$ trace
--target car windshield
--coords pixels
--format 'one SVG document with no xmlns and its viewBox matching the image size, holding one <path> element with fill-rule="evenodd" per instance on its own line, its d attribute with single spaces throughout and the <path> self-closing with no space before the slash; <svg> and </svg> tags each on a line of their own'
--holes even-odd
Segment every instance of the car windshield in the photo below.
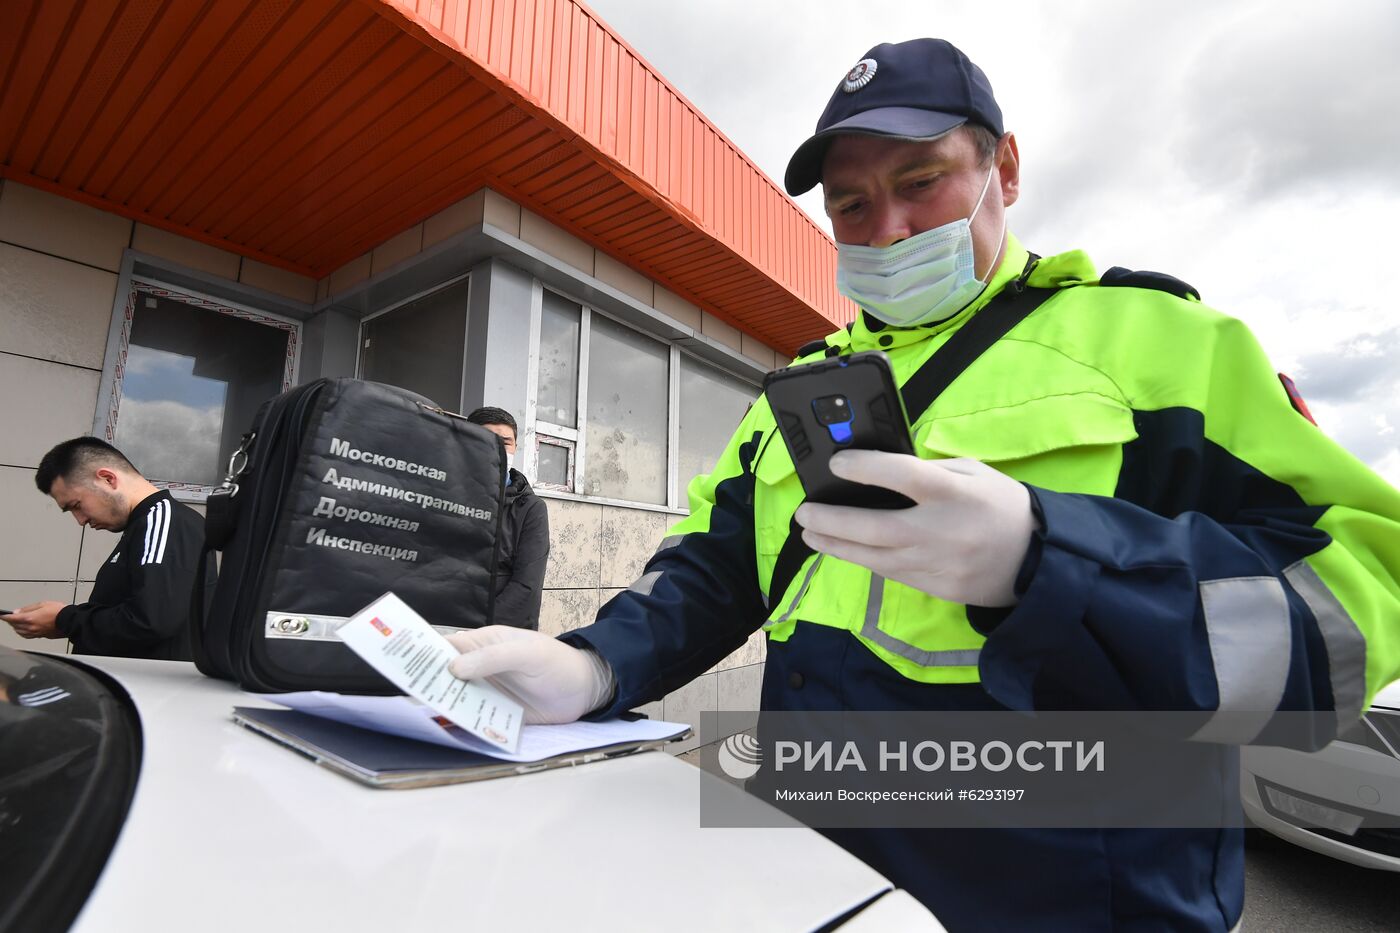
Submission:
<svg viewBox="0 0 1400 933">
<path fill-rule="evenodd" d="M 99 874 L 130 804 L 140 760 L 140 728 L 131 701 L 115 682 L 59 657 L 0 649 L 0 930 L 65 929 L 80 909 Z"/>
</svg>

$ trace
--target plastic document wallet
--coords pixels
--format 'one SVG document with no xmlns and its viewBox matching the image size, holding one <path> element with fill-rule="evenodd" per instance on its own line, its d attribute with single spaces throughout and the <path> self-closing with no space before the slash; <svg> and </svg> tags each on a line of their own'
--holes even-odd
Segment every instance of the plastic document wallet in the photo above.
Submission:
<svg viewBox="0 0 1400 933">
<path fill-rule="evenodd" d="M 691 734 L 688 728 L 666 738 L 633 741 L 583 750 L 533 762 L 511 762 L 468 751 L 453 749 L 364 729 L 294 710 L 234 707 L 233 721 L 309 758 L 320 765 L 368 786 L 379 788 L 412 788 L 483 780 L 588 763 L 664 747 L 671 742 L 683 740 Z"/>
</svg>

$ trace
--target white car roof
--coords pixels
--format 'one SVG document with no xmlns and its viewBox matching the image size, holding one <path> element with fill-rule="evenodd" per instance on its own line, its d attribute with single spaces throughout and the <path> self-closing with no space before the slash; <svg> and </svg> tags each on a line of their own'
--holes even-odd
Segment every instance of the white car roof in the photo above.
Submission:
<svg viewBox="0 0 1400 933">
<path fill-rule="evenodd" d="M 1400 710 L 1400 680 L 1381 689 L 1373 699 L 1372 706 L 1390 709 Z"/>
<path fill-rule="evenodd" d="M 279 930 L 511 929 L 706 930 L 736 927 L 781 930 L 813 929 L 891 887 L 881 875 L 808 828 L 700 828 L 700 782 L 713 782 L 721 793 L 742 794 L 717 778 L 659 751 L 589 765 L 467 784 L 407 790 L 378 790 L 359 785 L 231 722 L 231 707 L 271 705 L 198 673 L 187 663 L 83 658 L 118 678 L 139 707 L 144 733 L 142 772 L 127 822 L 98 883 L 74 926 L 74 931 Z M 926 911 L 912 929 L 942 930 Z"/>
</svg>

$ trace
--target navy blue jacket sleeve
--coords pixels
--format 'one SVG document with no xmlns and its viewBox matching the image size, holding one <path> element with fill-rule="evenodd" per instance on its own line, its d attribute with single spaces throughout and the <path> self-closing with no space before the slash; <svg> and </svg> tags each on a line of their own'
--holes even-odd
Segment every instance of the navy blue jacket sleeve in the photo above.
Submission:
<svg viewBox="0 0 1400 933">
<path fill-rule="evenodd" d="M 742 426 L 711 475 L 697 478 L 690 486 L 691 516 L 674 526 L 632 587 L 614 597 L 602 609 L 595 623 L 562 636 L 566 642 L 595 650 L 610 664 L 618 682 L 613 703 L 589 718 L 605 718 L 659 698 L 700 675 L 737 648 L 762 625 L 767 613 L 757 581 L 752 507 L 754 482 L 751 466 L 763 434 L 755 432 L 745 440 Z"/>
<path fill-rule="evenodd" d="M 1281 523 L 1230 527 L 1194 511 L 1167 518 L 1120 499 L 1031 489 L 1045 525 L 1031 551 L 1035 563 L 1019 605 L 989 626 L 980 664 L 982 684 L 995 699 L 1011 708 L 1173 710 L 1221 714 L 1214 722 L 1203 717 L 1198 738 L 1227 742 L 1266 741 L 1272 711 L 1333 710 L 1327 648 L 1313 613 L 1299 595 L 1279 581 L 1283 564 L 1327 544 L 1325 532 Z M 1335 718 L 1295 719 L 1276 723 L 1283 744 L 1319 747 L 1333 738 Z M 1298 736 L 1297 726 L 1305 721 L 1313 734 Z M 1212 603 L 1221 608 L 1211 619 Z"/>
<path fill-rule="evenodd" d="M 979 661 L 982 684 L 995 699 L 1013 708 L 1189 711 L 1200 714 L 1199 740 L 1319 747 L 1360 716 L 1373 694 L 1400 674 L 1400 493 L 1327 437 L 1294 409 L 1253 335 L 1238 321 L 1219 317 L 1189 332 L 1199 338 L 1194 366 L 1146 370 L 1133 394 L 1156 393 L 1132 412 L 1137 437 L 1122 447 L 1122 468 L 1112 497 L 1030 487 L 1043 521 L 1019 604 L 1002 618 L 970 612 L 969 620 L 987 636 Z"/>
</svg>

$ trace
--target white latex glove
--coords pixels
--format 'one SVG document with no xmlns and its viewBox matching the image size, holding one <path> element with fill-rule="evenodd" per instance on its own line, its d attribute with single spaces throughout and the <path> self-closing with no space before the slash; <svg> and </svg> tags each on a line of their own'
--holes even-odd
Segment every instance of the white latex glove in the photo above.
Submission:
<svg viewBox="0 0 1400 933">
<path fill-rule="evenodd" d="M 804 503 L 795 513 L 806 543 L 816 551 L 866 567 L 876 573 L 945 600 L 987 607 L 1015 605 L 1014 582 L 1037 526 L 1028 490 L 1020 483 L 975 459 L 923 460 L 913 456 L 866 450 L 849 450 L 836 453 L 829 462 L 833 474 L 849 481 L 895 489 L 917 504 L 899 511 Z"/>
<path fill-rule="evenodd" d="M 448 641 L 463 653 L 451 662 L 449 668 L 453 675 L 464 680 L 484 678 L 520 702 L 525 709 L 525 724 L 554 724 L 572 722 L 600 707 L 611 698 L 615 687 L 615 679 L 608 663 L 593 651 L 579 649 L 537 631 L 507 626 L 494 625 L 447 635 Z"/>
</svg>

